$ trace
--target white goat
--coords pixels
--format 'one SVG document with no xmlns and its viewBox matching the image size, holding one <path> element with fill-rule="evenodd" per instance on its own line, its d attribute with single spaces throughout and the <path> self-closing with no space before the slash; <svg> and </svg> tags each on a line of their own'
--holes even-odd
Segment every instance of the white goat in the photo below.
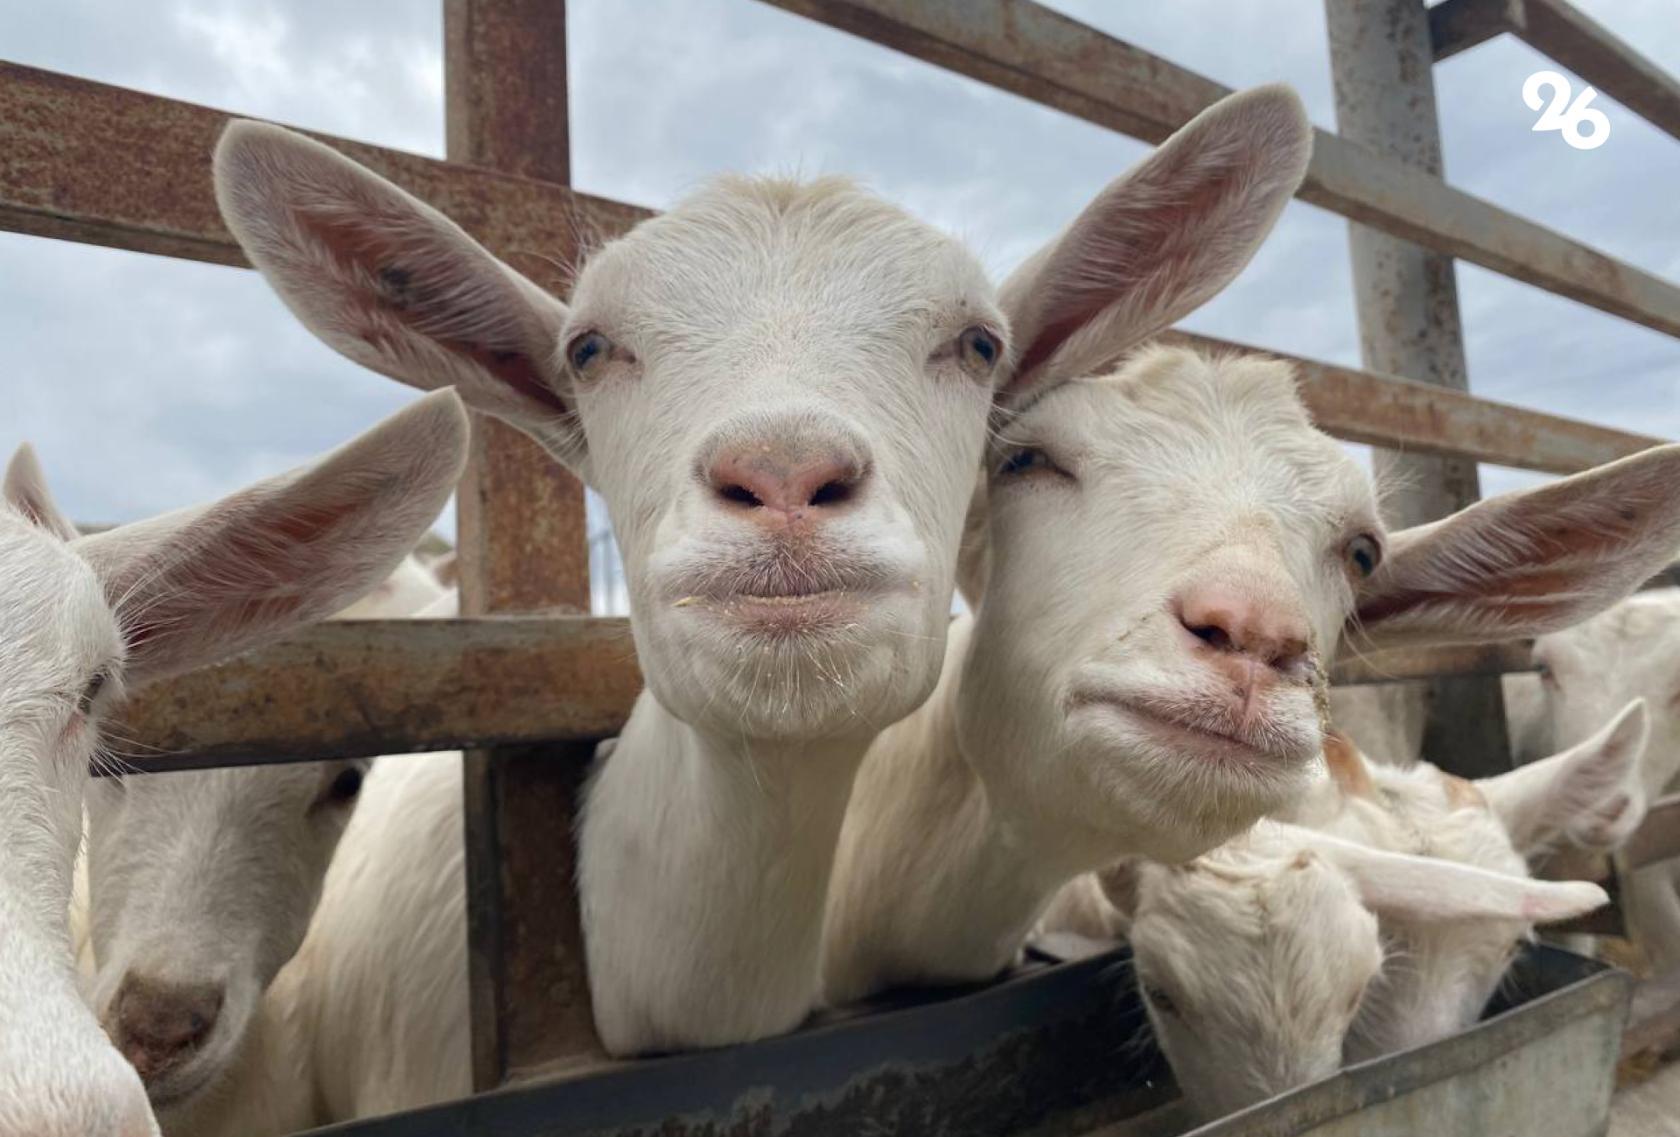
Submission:
<svg viewBox="0 0 1680 1137">
<path fill-rule="evenodd" d="M 255 1137 L 306 1128 L 317 1121 L 307 1059 L 311 1034 L 290 962 L 304 938 L 334 849 L 355 807 L 370 760 L 345 760 L 108 777 L 97 781 L 88 799 L 90 929 L 94 998 L 109 1032 L 154 1087 L 165 1137 Z M 410 554 L 382 582 L 332 619 L 397 618 L 414 615 L 444 598 L 445 589 Z M 144 1045 L 183 1012 L 203 1019 L 203 1037 L 170 1051 Z M 227 1017 L 194 1009 L 198 1002 L 240 1009 Z"/>
<path fill-rule="evenodd" d="M 460 753 L 396 756 L 380 760 L 367 781 L 362 802 L 329 869 L 316 919 L 296 961 L 301 983 L 300 1010 L 311 1025 L 310 1066 L 324 1121 L 369 1117 L 468 1095 L 472 1090 Z"/>
<path fill-rule="evenodd" d="M 1643 697 L 1651 707 L 1652 733 L 1641 776 L 1643 791 L 1653 799 L 1680 787 L 1675 775 L 1680 772 L 1680 589 L 1665 588 L 1639 593 L 1597 618 L 1536 640 L 1533 657 L 1540 676 L 1507 676 L 1506 697 L 1514 749 L 1520 761 L 1587 737 L 1609 709 L 1630 698 Z M 1680 861 L 1668 861 L 1624 874 L 1621 895 L 1628 932 L 1652 968 L 1660 973 L 1680 966 Z"/>
<path fill-rule="evenodd" d="M 976 617 L 955 622 L 942 681 L 928 705 L 884 735 L 866 763 L 844 832 L 826 940 L 826 975 L 834 998 L 853 998 L 894 983 L 984 979 L 1008 965 L 1046 904 L 1067 880 L 1133 853 L 1176 862 L 1208 850 L 1295 795 L 1321 746 L 1324 670 L 1350 620 L 1370 646 L 1406 641 L 1497 639 L 1564 626 L 1616 601 L 1662 562 L 1680 537 L 1680 447 L 1661 448 L 1542 488 L 1482 502 L 1441 523 L 1385 536 L 1368 476 L 1310 423 L 1284 364 L 1245 356 L 1210 360 L 1184 350 L 1147 350 L 1110 376 L 1047 375 L 1003 428 L 993 447 L 989 488 L 990 573 Z"/>
<path fill-rule="evenodd" d="M 1041 925 L 1046 932 L 1071 931 L 1094 939 L 1130 939 L 1138 985 L 1157 1039 L 1174 1069 L 1188 1107 L 1205 1121 L 1331 1074 L 1341 1066 L 1344 1039 L 1369 985 L 1381 973 L 1384 955 L 1376 915 L 1416 923 L 1567 918 L 1605 902 L 1604 892 L 1591 884 L 1539 882 L 1430 858 L 1374 850 L 1294 826 L 1262 820 L 1253 830 L 1184 865 L 1170 866 L 1135 858 L 1078 879 L 1060 893 Z"/>
<path fill-rule="evenodd" d="M 805 185 L 727 178 L 595 253 L 580 272 L 570 306 L 558 302 L 493 258 L 441 215 L 325 147 L 278 129 L 247 123 L 230 127 L 215 157 L 219 203 L 246 252 L 305 324 L 349 358 L 416 386 L 458 383 L 469 403 L 521 426 L 604 494 L 624 554 L 636 644 L 648 688 L 590 788 L 579 837 L 579 876 L 594 1009 L 602 1040 L 615 1055 L 739 1041 L 794 1028 L 818 998 L 820 927 L 837 836 L 858 764 L 875 733 L 922 702 L 938 676 L 960 529 L 983 445 L 991 390 L 1009 370 L 1036 375 L 1050 365 L 1089 369 L 1138 332 L 1135 305 L 1189 274 L 1209 296 L 1241 266 L 1301 176 L 1309 131 L 1295 96 L 1274 87 L 1231 98 L 1205 113 L 1130 176 L 1110 187 L 996 299 L 976 261 L 956 242 L 839 180 Z M 1150 312 L 1165 323 L 1185 309 Z"/>
<path fill-rule="evenodd" d="M 215 503 L 80 538 L 52 503 L 31 452 L 21 450 L 8 471 L 0 520 L 0 665 L 0 907 L 7 933 L 0 945 L 0 1133 L 13 1136 L 156 1133 L 140 1079 L 107 1040 L 76 990 L 67 916 L 88 765 L 97 753 L 100 722 L 124 689 L 240 652 L 346 603 L 384 576 L 440 509 L 464 463 L 467 423 L 458 398 L 438 394 L 308 469 L 258 484 Z M 151 1050 L 127 1047 L 130 1060 L 148 1061 Z M 146 835 L 153 844 L 176 837 L 165 832 Z"/>
<path fill-rule="evenodd" d="M 1324 752 L 1331 775 L 1281 816 L 1375 849 L 1435 857 L 1514 877 L 1527 876 L 1528 860 L 1565 844 L 1602 851 L 1618 846 L 1642 821 L 1648 803 L 1639 783 L 1640 758 L 1649 732 L 1645 703 L 1636 699 L 1583 744 L 1503 775 L 1468 782 L 1423 762 L 1404 770 L 1366 762 L 1353 746 L 1339 741 Z M 1383 939 L 1395 957 L 1368 996 L 1347 1038 L 1349 1060 L 1373 1057 L 1446 1037 L 1476 1021 L 1505 972 L 1512 953 L 1542 916 L 1525 908 L 1500 919 L 1442 921 L 1397 911 L 1381 913 Z"/>
</svg>

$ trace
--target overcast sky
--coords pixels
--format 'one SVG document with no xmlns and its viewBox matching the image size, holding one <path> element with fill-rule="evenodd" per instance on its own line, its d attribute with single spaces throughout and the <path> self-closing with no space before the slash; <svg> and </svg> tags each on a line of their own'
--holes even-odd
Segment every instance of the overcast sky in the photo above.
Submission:
<svg viewBox="0 0 1680 1137">
<path fill-rule="evenodd" d="M 1143 145 L 750 0 L 569 0 L 574 184 L 584 191 L 660 208 L 720 170 L 848 174 L 971 241 L 994 272 L 1004 273 L 1144 152 Z M 409 391 L 341 360 L 299 327 L 253 272 L 0 233 L 0 448 L 33 440 L 69 513 L 90 521 L 123 521 L 208 498 L 329 449 L 409 400 Z M 440 157 L 443 149 L 440 0 L 58 0 L 53 4 L 0 3 L 0 57 L 27 64 Z M 1534 133 L 1519 91 L 1529 73 L 1554 64 L 1505 36 L 1436 68 L 1448 177 L 1455 185 L 1673 281 L 1680 278 L 1680 144 L 1600 95 L 1613 135 L 1599 150 L 1573 151 L 1554 133 Z M 1471 378 L 1476 393 L 1629 429 L 1680 438 L 1680 342 L 1469 265 L 1458 266 Z M 1230 86 L 1290 81 L 1320 126 L 1335 128 L 1322 0 L 1177 0 L 1149 5 L 1083 0 L 1053 6 Z M 1359 364 L 1344 220 L 1296 202 L 1244 276 L 1186 324 L 1196 330 L 1338 363 Z M 1675 0 L 1580 0 L 1580 5 L 1671 73 L 1680 73 L 1680 11 Z M 1485 468 L 1484 490 L 1526 483 L 1530 476 Z"/>
</svg>

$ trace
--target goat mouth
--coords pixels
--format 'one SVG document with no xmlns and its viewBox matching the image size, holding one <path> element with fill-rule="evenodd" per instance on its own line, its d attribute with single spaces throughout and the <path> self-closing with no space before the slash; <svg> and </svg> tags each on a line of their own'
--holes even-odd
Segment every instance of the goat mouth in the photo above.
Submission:
<svg viewBox="0 0 1680 1137">
<path fill-rule="evenodd" d="M 1103 689 L 1080 688 L 1067 699 L 1069 714 L 1091 707 L 1123 718 L 1129 726 L 1156 742 L 1195 757 L 1253 768 L 1299 765 L 1310 757 L 1312 748 L 1263 718 L 1244 725 L 1224 721 L 1224 717 L 1187 707 Z"/>
<path fill-rule="evenodd" d="M 857 615 L 870 600 L 892 589 L 898 577 L 881 564 L 854 561 L 838 562 L 831 560 L 812 565 L 779 561 L 720 572 L 692 575 L 678 582 L 673 608 L 702 610 L 749 624 L 771 623 L 790 626 L 826 622 Z"/>
<path fill-rule="evenodd" d="M 214 1063 L 202 1061 L 203 1050 L 199 1050 L 189 1057 L 181 1064 L 167 1071 L 154 1080 L 143 1083 L 148 1099 L 155 1110 L 160 1110 L 180 1104 L 193 1098 L 215 1078 L 218 1072 Z"/>
<path fill-rule="evenodd" d="M 867 604 L 867 594 L 849 590 L 825 589 L 820 591 L 789 594 L 740 593 L 708 602 L 715 613 L 731 624 L 751 634 L 782 637 L 831 632 L 858 620 Z"/>
</svg>

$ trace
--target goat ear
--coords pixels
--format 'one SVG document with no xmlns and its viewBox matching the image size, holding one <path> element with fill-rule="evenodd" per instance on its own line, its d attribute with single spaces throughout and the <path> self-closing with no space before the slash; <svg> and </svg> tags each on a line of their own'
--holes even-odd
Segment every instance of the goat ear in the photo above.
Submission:
<svg viewBox="0 0 1680 1137">
<path fill-rule="evenodd" d="M 1015 371 L 998 396 L 1008 406 L 1035 389 L 1099 371 L 1133 346 L 1196 309 L 1226 286 L 1246 265 L 1303 179 L 1311 153 L 1312 130 L 1298 96 L 1287 86 L 1271 85 L 1228 96 L 1196 116 L 1130 172 L 1108 185 L 1062 234 L 1022 264 L 1005 282 L 999 296 L 1017 345 Z"/>
<path fill-rule="evenodd" d="M 464 467 L 468 432 L 465 410 L 453 391 L 432 394 L 309 467 L 260 482 L 209 505 L 184 510 L 79 539 L 73 547 L 95 569 L 124 632 L 129 679 L 144 682 L 231 656 L 341 609 L 389 575 L 440 512 Z"/>
<path fill-rule="evenodd" d="M 1479 780 L 1477 784 L 1509 834 L 1515 848 L 1527 858 L 1545 851 L 1560 838 L 1589 849 L 1612 851 L 1628 839 L 1643 820 L 1648 804 L 1640 777 L 1641 760 L 1649 737 L 1649 715 L 1644 698 L 1633 700 L 1591 738 L 1570 749 L 1504 774 Z"/>
<path fill-rule="evenodd" d="M 1680 445 L 1666 445 L 1540 487 L 1487 499 L 1438 522 L 1402 531 L 1391 538 L 1387 557 L 1359 594 L 1348 634 L 1370 650 L 1409 643 L 1487 641 L 1542 634 L 1571 626 L 1611 606 L 1669 563 L 1680 543 Z"/>
<path fill-rule="evenodd" d="M 454 385 L 473 408 L 505 419 L 534 437 L 556 458 L 586 478 L 584 441 L 576 422 L 559 342 L 567 307 L 494 257 L 448 218 L 379 176 L 317 141 L 269 124 L 236 120 L 225 129 L 213 159 L 214 184 L 222 217 L 248 256 L 300 321 L 327 344 L 354 361 L 406 384 L 428 390 Z"/>
<path fill-rule="evenodd" d="M 1302 831 L 1302 843 L 1342 871 L 1353 881 L 1363 903 L 1380 916 L 1427 921 L 1506 919 L 1537 923 L 1556 922 L 1584 914 L 1608 903 L 1608 895 L 1597 885 L 1579 881 L 1559 882 L 1541 881 L 1434 858 L 1378 850 L 1311 831 Z"/>
<path fill-rule="evenodd" d="M 52 497 L 33 447 L 24 442 L 14 454 L 5 471 L 3 490 L 4 500 L 33 524 L 65 541 L 75 540 L 79 535 L 74 526 L 58 507 Z"/>
</svg>

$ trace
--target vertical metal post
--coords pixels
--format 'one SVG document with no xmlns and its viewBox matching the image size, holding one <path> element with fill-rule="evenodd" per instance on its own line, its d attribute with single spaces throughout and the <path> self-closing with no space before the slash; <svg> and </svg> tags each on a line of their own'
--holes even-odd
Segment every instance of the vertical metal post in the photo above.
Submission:
<svg viewBox="0 0 1680 1137">
<path fill-rule="evenodd" d="M 1432 69 L 1432 48 L 1425 0 L 1325 0 L 1339 134 L 1348 141 L 1440 176 L 1443 168 Z M 1452 258 L 1350 221 L 1349 228 L 1363 362 L 1371 369 L 1459 390 L 1469 389 Z M 1501 684 L 1494 678 L 1433 679 L 1419 686 L 1410 712 L 1425 715 L 1424 748 L 1429 759 L 1461 775 L 1476 776 L 1510 768 Z M 1386 501 L 1389 525 L 1407 526 L 1437 519 L 1479 498 L 1478 468 L 1472 460 L 1375 450 L 1375 472 L 1395 487 Z"/>
<path fill-rule="evenodd" d="M 590 748 L 576 744 L 470 751 L 465 762 L 465 838 L 474 1087 L 492 1089 L 518 1070 L 573 1061 L 600 1053 L 592 1022 L 575 892 L 571 819 Z M 570 180 L 564 0 L 444 0 L 447 158 L 559 183 Z M 476 418 L 470 464 L 459 494 L 460 565 L 463 614 L 563 609 L 588 612 L 590 596 L 583 487 L 525 436 L 496 420 Z M 570 262 L 576 249 L 545 249 L 540 252 Z"/>
</svg>

